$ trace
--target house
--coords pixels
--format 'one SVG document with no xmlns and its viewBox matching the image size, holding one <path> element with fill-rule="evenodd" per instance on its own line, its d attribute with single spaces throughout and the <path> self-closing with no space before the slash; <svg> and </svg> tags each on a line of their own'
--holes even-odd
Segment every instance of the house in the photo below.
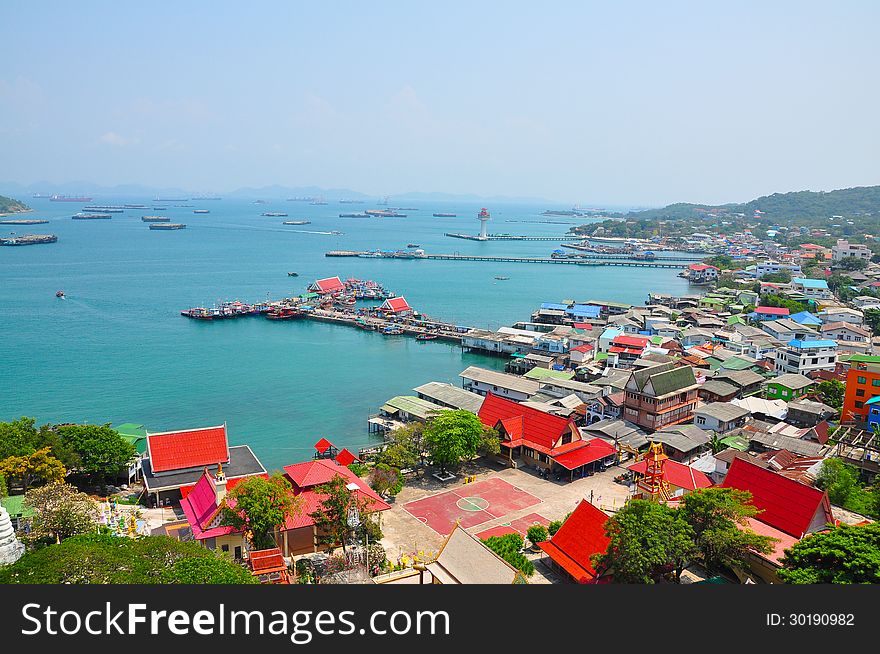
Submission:
<svg viewBox="0 0 880 654">
<path fill-rule="evenodd" d="M 649 445 L 646 433 L 628 422 L 618 419 L 608 418 L 586 426 L 580 429 L 583 438 L 599 438 L 614 443 L 621 454 L 627 454 L 638 457 L 640 450 Z"/>
<path fill-rule="evenodd" d="M 748 368 L 739 370 L 722 368 L 717 371 L 712 380 L 721 381 L 738 387 L 739 392 L 736 396 L 740 398 L 749 396 L 760 392 L 763 383 L 765 379 L 764 376 Z"/>
<path fill-rule="evenodd" d="M 649 343 L 649 339 L 645 337 L 635 336 L 622 334 L 617 336 L 612 340 L 608 351 L 609 355 L 613 354 L 617 354 L 617 360 L 622 363 L 631 363 L 640 357 Z"/>
<path fill-rule="evenodd" d="M 774 320 L 791 315 L 789 308 L 757 306 L 751 316 L 753 316 L 756 321 Z"/>
<path fill-rule="evenodd" d="M 753 505 L 760 510 L 756 517 L 747 519 L 747 524 L 739 528 L 777 539 L 770 554 L 751 554 L 749 558 L 749 572 L 767 583 L 779 583 L 776 571 L 780 568 L 785 549 L 789 548 L 806 535 L 820 531 L 835 522 L 827 494 L 823 491 L 785 476 L 744 458 L 734 458 L 721 487 L 733 488 L 751 493 Z"/>
<path fill-rule="evenodd" d="M 762 398 L 755 396 L 744 397 L 731 400 L 731 403 L 747 410 L 752 417 L 774 421 L 778 421 L 785 420 L 788 410 L 787 403 L 782 400 L 771 400 Z"/>
<path fill-rule="evenodd" d="M 539 382 L 535 380 L 490 370 L 471 365 L 458 375 L 463 379 L 463 388 L 471 392 L 484 396 L 490 393 L 518 401 L 526 400 L 539 391 Z"/>
<path fill-rule="evenodd" d="M 862 311 L 846 307 L 835 307 L 820 311 L 817 315 L 823 324 L 842 322 L 846 322 L 851 324 L 862 325 L 864 321 L 864 315 Z"/>
<path fill-rule="evenodd" d="M 822 320 L 814 314 L 807 311 L 803 311 L 791 315 L 789 318 L 793 321 L 801 325 L 808 327 L 816 327 L 822 325 Z"/>
<path fill-rule="evenodd" d="M 803 398 L 788 402 L 787 411 L 786 422 L 795 426 L 802 427 L 814 427 L 820 423 L 836 416 L 837 410 L 823 403 L 809 400 Z"/>
<path fill-rule="evenodd" d="M 714 337 L 714 332 L 710 330 L 694 327 L 690 327 L 681 332 L 679 340 L 683 348 L 688 349 L 693 347 L 711 343 Z"/>
<path fill-rule="evenodd" d="M 698 388 L 698 396 L 705 402 L 726 402 L 736 398 L 740 391 L 739 387 L 722 379 L 710 378 Z"/>
<path fill-rule="evenodd" d="M 793 275 L 798 275 L 802 274 L 801 267 L 797 264 L 786 263 L 770 260 L 765 260 L 756 262 L 755 271 L 755 275 L 757 279 L 769 274 L 776 274 L 783 271 L 789 272 Z"/>
<path fill-rule="evenodd" d="M 631 372 L 625 388 L 624 409 L 624 418 L 652 432 L 667 425 L 690 421 L 698 398 L 697 393 L 698 385 L 694 373 L 694 369 L 689 366 L 676 367 L 675 363 L 665 363 Z"/>
<path fill-rule="evenodd" d="M 691 460 L 707 448 L 710 441 L 710 435 L 699 426 L 692 424 L 678 424 L 665 427 L 651 434 L 651 440 L 664 445 L 664 450 L 670 459 L 681 462 Z"/>
<path fill-rule="evenodd" d="M 519 459 L 526 465 L 533 465 L 551 471 L 567 473 L 571 479 L 588 471 L 603 467 L 616 457 L 616 447 L 600 439 L 584 440 L 574 420 L 545 412 L 489 393 L 480 409 L 478 416 L 484 425 L 497 430 L 501 440 L 502 454 L 498 457 L 515 468 Z"/>
<path fill-rule="evenodd" d="M 793 339 L 783 347 L 776 350 L 775 368 L 776 374 L 792 373 L 805 375 L 816 370 L 834 370 L 837 362 L 837 342 L 829 339 L 813 339 L 809 340 Z"/>
<path fill-rule="evenodd" d="M 847 257 L 853 257 L 867 261 L 870 261 L 873 253 L 867 246 L 860 244 L 853 244 L 845 239 L 838 239 L 836 244 L 832 248 L 832 257 L 833 261 L 837 262 Z"/>
<path fill-rule="evenodd" d="M 473 584 L 528 584 L 523 574 L 491 550 L 475 536 L 471 535 L 457 523 L 445 540 L 433 561 L 425 564 L 422 569 L 410 568 L 374 577 L 372 583 L 385 584 L 421 584 L 444 585 Z"/>
<path fill-rule="evenodd" d="M 586 401 L 586 421 L 588 425 L 594 423 L 607 419 L 616 419 L 620 417 L 622 411 L 625 394 L 624 392 L 618 392 L 600 396 L 590 400 Z"/>
<path fill-rule="evenodd" d="M 449 408 L 414 396 L 397 396 L 385 401 L 380 410 L 381 416 L 405 423 L 412 422 L 425 422 L 430 418 L 450 409 Z"/>
<path fill-rule="evenodd" d="M 540 393 L 558 398 L 563 398 L 573 394 L 578 397 L 581 401 L 586 402 L 603 394 L 603 388 L 595 385 L 570 379 L 563 379 L 549 378 L 539 380 Z"/>
<path fill-rule="evenodd" d="M 728 402 L 715 402 L 697 407 L 694 411 L 694 423 L 702 428 L 720 433 L 724 433 L 743 425 L 749 414 L 748 410 Z"/>
<path fill-rule="evenodd" d="M 574 583 L 585 584 L 596 583 L 606 571 L 602 569 L 597 570 L 592 560 L 593 555 L 604 554 L 607 550 L 610 540 L 605 533 L 605 525 L 609 516 L 583 498 L 557 532 L 549 540 L 539 543 L 539 547 L 550 561 L 551 567 Z"/>
<path fill-rule="evenodd" d="M 623 330 L 621 329 L 611 327 L 607 327 L 598 338 L 598 352 L 607 353 L 611 347 L 611 344 L 614 339 L 624 334 Z"/>
<path fill-rule="evenodd" d="M 714 455 L 716 466 L 715 471 L 710 474 L 710 478 L 720 483 L 724 480 L 734 459 L 741 458 L 751 461 L 760 467 L 769 468 L 770 464 L 754 455 L 731 447 L 729 447 Z"/>
<path fill-rule="evenodd" d="M 705 264 L 695 264 L 689 264 L 687 271 L 688 275 L 688 281 L 693 284 L 707 284 L 717 280 L 719 272 L 717 267 Z"/>
<path fill-rule="evenodd" d="M 761 324 L 761 329 L 775 339 L 782 341 L 787 341 L 796 338 L 804 339 L 816 333 L 812 328 L 803 325 L 789 318 L 780 318 L 780 319 L 764 321 Z"/>
<path fill-rule="evenodd" d="M 185 516 L 194 539 L 208 549 L 230 553 L 237 560 L 244 560 L 247 550 L 247 540 L 242 532 L 229 525 L 224 524 L 224 508 L 234 509 L 235 505 L 234 501 L 227 502 L 227 480 L 221 465 L 218 465 L 216 473 L 212 475 L 206 467 L 193 488 L 180 502 L 180 506 Z"/>
<path fill-rule="evenodd" d="M 137 423 L 122 423 L 112 428 L 124 439 L 135 448 L 135 455 L 129 463 L 127 470 L 128 483 L 130 484 L 140 476 L 140 465 L 141 459 L 146 455 L 147 441 L 146 435 L 147 433 L 145 426 Z"/>
<path fill-rule="evenodd" d="M 210 468 L 222 465 L 228 489 L 232 489 L 237 482 L 249 476 L 266 476 L 266 470 L 247 445 L 229 447 L 226 424 L 219 426 L 176 431 L 147 433 L 147 447 L 145 455 L 141 462 L 141 467 L 146 494 L 155 505 L 169 505 L 179 500 L 200 481 L 206 466 Z"/>
<path fill-rule="evenodd" d="M 766 381 L 767 395 L 767 399 L 780 399 L 787 402 L 803 396 L 807 391 L 815 382 L 809 378 L 801 374 L 795 373 L 787 373 L 770 379 Z"/>
<path fill-rule="evenodd" d="M 285 557 L 317 552 L 327 547 L 319 542 L 320 534 L 313 515 L 319 511 L 326 495 L 319 490 L 321 486 L 331 482 L 337 475 L 347 481 L 347 487 L 367 508 L 370 513 L 380 512 L 391 508 L 365 482 L 346 467 L 327 459 L 318 459 L 286 466 L 282 470 L 293 488 L 293 494 L 299 498 L 300 508 L 293 514 L 286 517 L 284 524 L 280 526 L 276 534 L 276 542 Z"/>
<path fill-rule="evenodd" d="M 854 355 L 849 359 L 850 365 L 846 375 L 844 402 L 841 414 L 841 422 L 868 422 L 868 411 L 865 407 L 866 403 L 880 393 L 880 356 Z"/>
<path fill-rule="evenodd" d="M 825 280 L 812 279 L 800 277 L 792 278 L 792 286 L 795 291 L 801 293 L 808 299 L 831 299 L 833 296 Z"/>
<path fill-rule="evenodd" d="M 839 342 L 868 342 L 871 338 L 871 331 L 861 326 L 850 323 L 841 321 L 823 324 L 820 328 L 823 338 L 833 339 Z"/>
<path fill-rule="evenodd" d="M 321 295 L 325 295 L 339 293 L 345 290 L 345 285 L 338 276 L 328 278 L 320 279 L 315 282 L 309 287 L 309 291 Z"/>
<path fill-rule="evenodd" d="M 456 410 L 465 410 L 473 413 L 477 413 L 483 401 L 483 397 L 479 395 L 445 382 L 429 382 L 413 389 L 419 399 L 425 400 L 440 406 Z"/>
<path fill-rule="evenodd" d="M 587 363 L 593 359 L 595 348 L 592 344 L 582 344 L 569 350 L 569 356 L 572 364 L 577 366 Z"/>
<path fill-rule="evenodd" d="M 390 314 L 397 316 L 411 315 L 413 310 L 402 295 L 397 297 L 388 298 L 378 307 L 378 311 L 383 313 Z"/>
</svg>

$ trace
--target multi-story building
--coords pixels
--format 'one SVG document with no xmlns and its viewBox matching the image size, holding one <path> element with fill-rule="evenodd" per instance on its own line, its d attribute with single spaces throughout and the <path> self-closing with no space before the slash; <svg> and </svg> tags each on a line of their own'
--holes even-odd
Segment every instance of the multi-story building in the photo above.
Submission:
<svg viewBox="0 0 880 654">
<path fill-rule="evenodd" d="M 768 260 L 756 262 L 755 273 L 758 279 L 768 274 L 773 274 L 785 271 L 795 275 L 802 275 L 802 268 L 796 264 Z"/>
<path fill-rule="evenodd" d="M 775 370 L 778 375 L 790 373 L 806 375 L 811 372 L 818 370 L 834 370 L 837 362 L 837 345 L 836 341 L 828 339 L 804 340 L 798 339 L 792 339 L 783 347 L 776 349 Z"/>
<path fill-rule="evenodd" d="M 698 400 L 698 386 L 691 366 L 678 367 L 673 363 L 665 363 L 634 371 L 630 376 L 625 387 L 624 408 L 623 418 L 650 431 L 654 431 L 668 425 L 692 421 L 693 412 Z"/>
<path fill-rule="evenodd" d="M 792 280 L 792 285 L 794 290 L 802 294 L 809 299 L 831 299 L 833 296 L 825 280 L 797 277 Z"/>
<path fill-rule="evenodd" d="M 866 260 L 870 260 L 873 253 L 867 246 L 859 244 L 853 244 L 844 239 L 838 239 L 836 245 L 832 247 L 832 257 L 834 262 L 839 261 L 847 257 L 854 257 Z"/>
<path fill-rule="evenodd" d="M 858 422 L 866 422 L 868 418 L 868 409 L 864 404 L 880 394 L 880 356 L 854 355 L 850 359 L 850 367 L 847 372 L 845 396 L 841 416 L 841 422 L 853 421 Z"/>
</svg>

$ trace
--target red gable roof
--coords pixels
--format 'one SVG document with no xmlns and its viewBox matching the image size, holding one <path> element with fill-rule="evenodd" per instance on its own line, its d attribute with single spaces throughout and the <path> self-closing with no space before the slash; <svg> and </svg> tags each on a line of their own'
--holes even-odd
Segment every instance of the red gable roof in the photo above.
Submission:
<svg viewBox="0 0 880 654">
<path fill-rule="evenodd" d="M 577 329 L 593 330 L 592 329 L 592 325 L 589 323 L 575 322 L 572 326 Z"/>
<path fill-rule="evenodd" d="M 626 347 L 643 348 L 647 346 L 649 339 L 642 337 L 626 335 L 619 335 L 611 341 L 613 345 Z"/>
<path fill-rule="evenodd" d="M 199 540 L 220 536 L 235 532 L 233 526 L 218 526 L 209 528 L 219 509 L 216 499 L 215 486 L 213 477 L 206 471 L 185 498 L 181 500 L 180 504 L 189 524 L 194 537 Z"/>
<path fill-rule="evenodd" d="M 220 463 L 227 463 L 229 459 L 227 432 L 225 424 L 217 427 L 147 434 L 147 450 L 152 473 L 186 469 Z"/>
<path fill-rule="evenodd" d="M 791 311 L 787 308 L 779 307 L 773 307 L 757 306 L 754 311 L 759 314 L 772 315 L 789 315 Z"/>
<path fill-rule="evenodd" d="M 331 293 L 344 290 L 345 286 L 338 276 L 335 277 L 320 279 L 315 282 L 313 286 L 318 293 Z"/>
<path fill-rule="evenodd" d="M 691 467 L 672 460 L 666 460 L 664 464 L 665 480 L 672 485 L 690 491 L 696 490 L 698 488 L 706 488 L 713 485 L 708 476 L 704 473 Z M 627 467 L 632 471 L 639 474 L 644 474 L 648 462 L 644 459 L 636 463 Z"/>
<path fill-rule="evenodd" d="M 584 499 L 579 504 L 557 532 L 550 540 L 539 543 L 539 547 L 579 583 L 589 583 L 595 580 L 597 573 L 591 562 L 591 555 L 606 553 L 610 540 L 605 534 L 604 527 L 608 519 L 607 515 Z"/>
<path fill-rule="evenodd" d="M 763 511 L 756 516 L 758 520 L 797 538 L 801 538 L 807 533 L 818 517 L 821 521 L 820 526 L 834 521 L 828 496 L 825 492 L 761 467 L 744 459 L 735 458 L 732 463 L 722 486 L 748 491 L 752 493 L 754 505 Z"/>
<path fill-rule="evenodd" d="M 368 508 L 372 511 L 383 511 L 391 507 L 380 498 L 378 494 L 348 468 L 326 459 L 320 459 L 291 465 L 284 467 L 284 471 L 293 484 L 295 495 L 299 497 L 302 504 L 300 510 L 293 515 L 288 515 L 285 522 L 286 529 L 294 529 L 315 524 L 311 515 L 318 511 L 326 495 L 315 491 L 315 487 L 328 483 L 336 476 L 342 476 L 348 484 L 355 483 L 358 487 L 357 496 L 367 501 Z"/>
<path fill-rule="evenodd" d="M 717 270 L 719 269 L 717 267 L 705 264 L 691 264 L 688 269 L 695 271 L 702 271 L 710 269 Z"/>
<path fill-rule="evenodd" d="M 347 466 L 357 461 L 361 461 L 356 456 L 347 449 L 343 448 L 338 454 L 335 458 L 336 463 L 342 466 Z"/>
<path fill-rule="evenodd" d="M 227 492 L 232 490 L 241 482 L 254 476 L 263 478 L 264 479 L 269 479 L 269 475 L 266 473 L 261 473 L 256 475 L 247 475 L 239 477 L 227 478 Z M 180 487 L 180 490 L 182 498 L 186 498 L 195 488 L 196 484 L 191 485 L 185 485 Z"/>
<path fill-rule="evenodd" d="M 594 348 L 594 346 L 590 344 L 584 344 L 570 349 L 571 352 L 579 352 L 584 353 L 592 351 Z"/>
<path fill-rule="evenodd" d="M 500 422 L 512 440 L 522 439 L 530 445 L 537 445 L 549 450 L 573 424 L 572 420 L 544 412 L 489 393 L 482 404 L 478 416 L 484 425 L 494 428 Z"/>
<path fill-rule="evenodd" d="M 396 313 L 410 311 L 413 309 L 408 304 L 404 297 L 400 296 L 401 297 L 389 298 L 379 307 L 382 310 L 388 310 Z"/>
</svg>

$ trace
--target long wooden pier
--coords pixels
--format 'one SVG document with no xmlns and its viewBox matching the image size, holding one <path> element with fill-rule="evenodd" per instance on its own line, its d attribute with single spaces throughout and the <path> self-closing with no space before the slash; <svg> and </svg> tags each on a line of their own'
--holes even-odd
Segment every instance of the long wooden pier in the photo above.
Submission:
<svg viewBox="0 0 880 654">
<path fill-rule="evenodd" d="M 489 256 L 454 254 L 430 254 L 407 256 L 375 256 L 371 254 L 352 251 L 332 251 L 324 254 L 329 257 L 358 257 L 364 254 L 366 258 L 388 260 L 434 260 L 457 261 L 475 261 L 505 263 L 522 263 L 591 266 L 616 266 L 650 268 L 681 269 L 687 268 L 687 264 L 675 262 L 668 260 L 635 260 L 623 258 L 603 258 L 600 254 L 596 257 L 587 257 L 583 256 L 554 258 L 550 257 L 531 257 Z M 693 262 L 688 259 L 681 259 L 684 261 Z"/>
<path fill-rule="evenodd" d="M 466 240 L 483 241 L 554 241 L 556 242 L 573 240 L 577 238 L 566 234 L 556 236 L 538 236 L 518 235 L 496 234 L 490 234 L 484 238 L 478 235 L 473 235 L 457 233 L 445 233 L 444 236 Z"/>
</svg>

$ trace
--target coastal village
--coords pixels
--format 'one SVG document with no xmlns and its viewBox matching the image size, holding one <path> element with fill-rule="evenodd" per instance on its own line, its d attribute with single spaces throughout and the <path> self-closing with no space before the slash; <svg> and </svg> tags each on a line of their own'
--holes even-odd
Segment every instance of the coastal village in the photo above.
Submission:
<svg viewBox="0 0 880 654">
<path fill-rule="evenodd" d="M 808 243 L 786 249 L 741 232 L 723 239 L 707 234 L 690 235 L 691 245 L 715 256 L 681 266 L 693 293 L 676 296 L 650 292 L 642 306 L 589 298 L 547 298 L 520 322 L 491 332 L 427 317 L 376 282 L 335 277 L 316 280 L 303 295 L 280 302 L 183 310 L 184 317 L 209 320 L 259 314 L 276 320 L 313 319 L 401 338 L 448 341 L 468 351 L 504 358 L 504 371 L 472 365 L 462 370 L 457 383 L 430 379 L 383 402 L 365 421 L 364 447 L 337 447 L 332 434 L 316 435 L 313 455 L 269 472 L 240 434 L 230 433 L 226 425 L 180 425 L 177 430 L 157 432 L 137 423 L 118 424 L 112 430 L 129 446 L 130 459 L 103 494 L 91 492 L 93 528 L 117 538 L 167 537 L 218 553 L 260 583 L 472 584 L 477 583 L 605 583 L 633 580 L 620 545 L 627 511 L 679 511 L 690 516 L 701 498 L 734 498 L 742 504 L 725 519 L 746 539 L 735 557 L 720 560 L 691 550 L 682 566 L 660 564 L 645 575 L 652 581 L 688 583 L 781 583 L 794 547 L 845 529 L 874 530 L 880 469 L 880 340 L 872 313 L 880 309 L 880 269 L 869 248 L 840 239 L 833 248 Z M 15 571 L 36 522 L 48 520 L 24 491 L 44 481 L 63 482 L 63 475 L 32 471 L 20 456 L 0 461 L 6 491 L 0 512 L 0 563 Z M 248 496 L 261 482 L 282 489 L 278 516 L 268 527 L 249 512 Z M 455 440 L 475 429 L 467 448 Z M 650 243 L 629 243 L 643 254 Z M 59 425 L 62 440 L 75 430 Z M 823 274 L 806 277 L 807 265 Z M 852 480 L 844 493 L 842 474 Z M 712 265 L 722 255 L 728 266 Z"/>
</svg>

